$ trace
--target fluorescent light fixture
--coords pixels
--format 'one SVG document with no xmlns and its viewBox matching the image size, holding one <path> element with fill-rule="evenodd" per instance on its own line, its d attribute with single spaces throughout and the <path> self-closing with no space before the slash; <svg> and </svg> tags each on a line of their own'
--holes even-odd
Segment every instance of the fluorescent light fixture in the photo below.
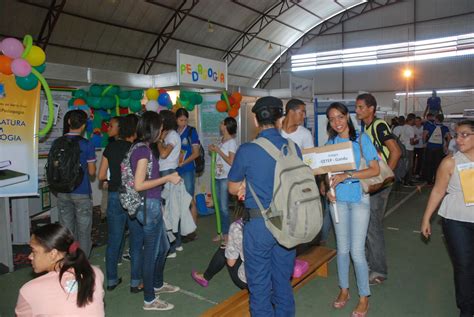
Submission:
<svg viewBox="0 0 474 317">
<path fill-rule="evenodd" d="M 457 89 L 439 90 L 435 89 L 438 95 L 441 94 L 449 94 L 456 93 L 469 92 L 473 92 L 474 94 L 474 89 Z M 431 95 L 432 93 L 432 91 L 419 91 L 415 92 L 409 92 L 408 94 L 409 96 L 418 95 Z M 405 96 L 406 94 L 406 92 L 400 92 L 395 94 L 397 96 Z"/>
<path fill-rule="evenodd" d="M 347 49 L 297 55 L 291 56 L 291 71 L 296 72 L 311 69 L 323 69 L 343 67 L 350 67 L 366 65 L 372 65 L 392 63 L 406 63 L 416 61 L 469 55 L 474 54 L 474 33 L 420 41 L 399 43 L 383 45 Z"/>
</svg>

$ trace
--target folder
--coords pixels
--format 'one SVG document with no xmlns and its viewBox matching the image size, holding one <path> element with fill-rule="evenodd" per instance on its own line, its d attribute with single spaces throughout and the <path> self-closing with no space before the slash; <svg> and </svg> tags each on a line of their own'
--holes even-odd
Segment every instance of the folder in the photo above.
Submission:
<svg viewBox="0 0 474 317">
<path fill-rule="evenodd" d="M 457 167 L 460 178 L 460 181 L 463 193 L 464 199 L 464 203 L 468 206 L 474 206 L 474 163 L 464 163 L 462 164 L 458 164 Z"/>
</svg>

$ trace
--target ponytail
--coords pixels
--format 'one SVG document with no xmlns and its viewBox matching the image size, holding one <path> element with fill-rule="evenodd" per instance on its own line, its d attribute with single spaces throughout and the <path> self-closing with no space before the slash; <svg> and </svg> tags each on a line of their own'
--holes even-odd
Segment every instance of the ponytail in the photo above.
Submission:
<svg viewBox="0 0 474 317">
<path fill-rule="evenodd" d="M 80 247 L 78 242 L 73 240 L 74 238 L 70 230 L 58 224 L 49 224 L 35 230 L 33 234 L 40 245 L 44 247 L 47 252 L 55 249 L 61 252 L 65 253 L 64 258 L 56 264 L 61 266 L 59 276 L 60 284 L 64 273 L 69 271 L 72 267 L 78 287 L 77 302 L 77 307 L 84 307 L 93 301 L 93 296 L 95 289 L 95 272 L 90 264 L 86 255 Z"/>
</svg>

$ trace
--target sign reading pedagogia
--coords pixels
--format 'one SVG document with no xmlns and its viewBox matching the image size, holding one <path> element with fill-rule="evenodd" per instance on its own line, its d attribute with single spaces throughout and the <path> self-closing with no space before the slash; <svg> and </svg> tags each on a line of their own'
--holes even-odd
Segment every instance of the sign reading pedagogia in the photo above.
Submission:
<svg viewBox="0 0 474 317">
<path fill-rule="evenodd" d="M 0 99 L 0 197 L 6 197 L 38 195 L 38 140 L 37 135 L 39 120 L 39 110 L 40 88 L 39 84 L 35 89 L 28 91 L 21 89 L 16 84 L 14 76 L 7 76 L 0 73 L 0 84 L 1 88 Z"/>
<path fill-rule="evenodd" d="M 200 57 L 180 53 L 177 49 L 177 69 L 178 85 L 190 85 L 202 87 L 213 87 L 227 89 L 227 63 Z"/>
<path fill-rule="evenodd" d="M 324 146 L 305 149 L 302 150 L 303 156 L 303 160 L 313 171 L 314 175 L 347 171 L 356 169 L 355 159 L 353 151 L 352 142 L 346 142 L 342 143 L 334 144 Z"/>
</svg>

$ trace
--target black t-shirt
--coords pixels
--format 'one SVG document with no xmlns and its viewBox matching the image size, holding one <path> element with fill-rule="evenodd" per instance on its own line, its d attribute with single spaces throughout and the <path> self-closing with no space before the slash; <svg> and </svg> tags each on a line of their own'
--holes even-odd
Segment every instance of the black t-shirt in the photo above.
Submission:
<svg viewBox="0 0 474 317">
<path fill-rule="evenodd" d="M 121 172 L 120 165 L 132 144 L 130 142 L 122 140 L 116 140 L 116 141 L 109 143 L 103 152 L 103 156 L 107 158 L 109 166 L 110 175 L 108 191 L 117 192 L 121 184 Z"/>
</svg>

